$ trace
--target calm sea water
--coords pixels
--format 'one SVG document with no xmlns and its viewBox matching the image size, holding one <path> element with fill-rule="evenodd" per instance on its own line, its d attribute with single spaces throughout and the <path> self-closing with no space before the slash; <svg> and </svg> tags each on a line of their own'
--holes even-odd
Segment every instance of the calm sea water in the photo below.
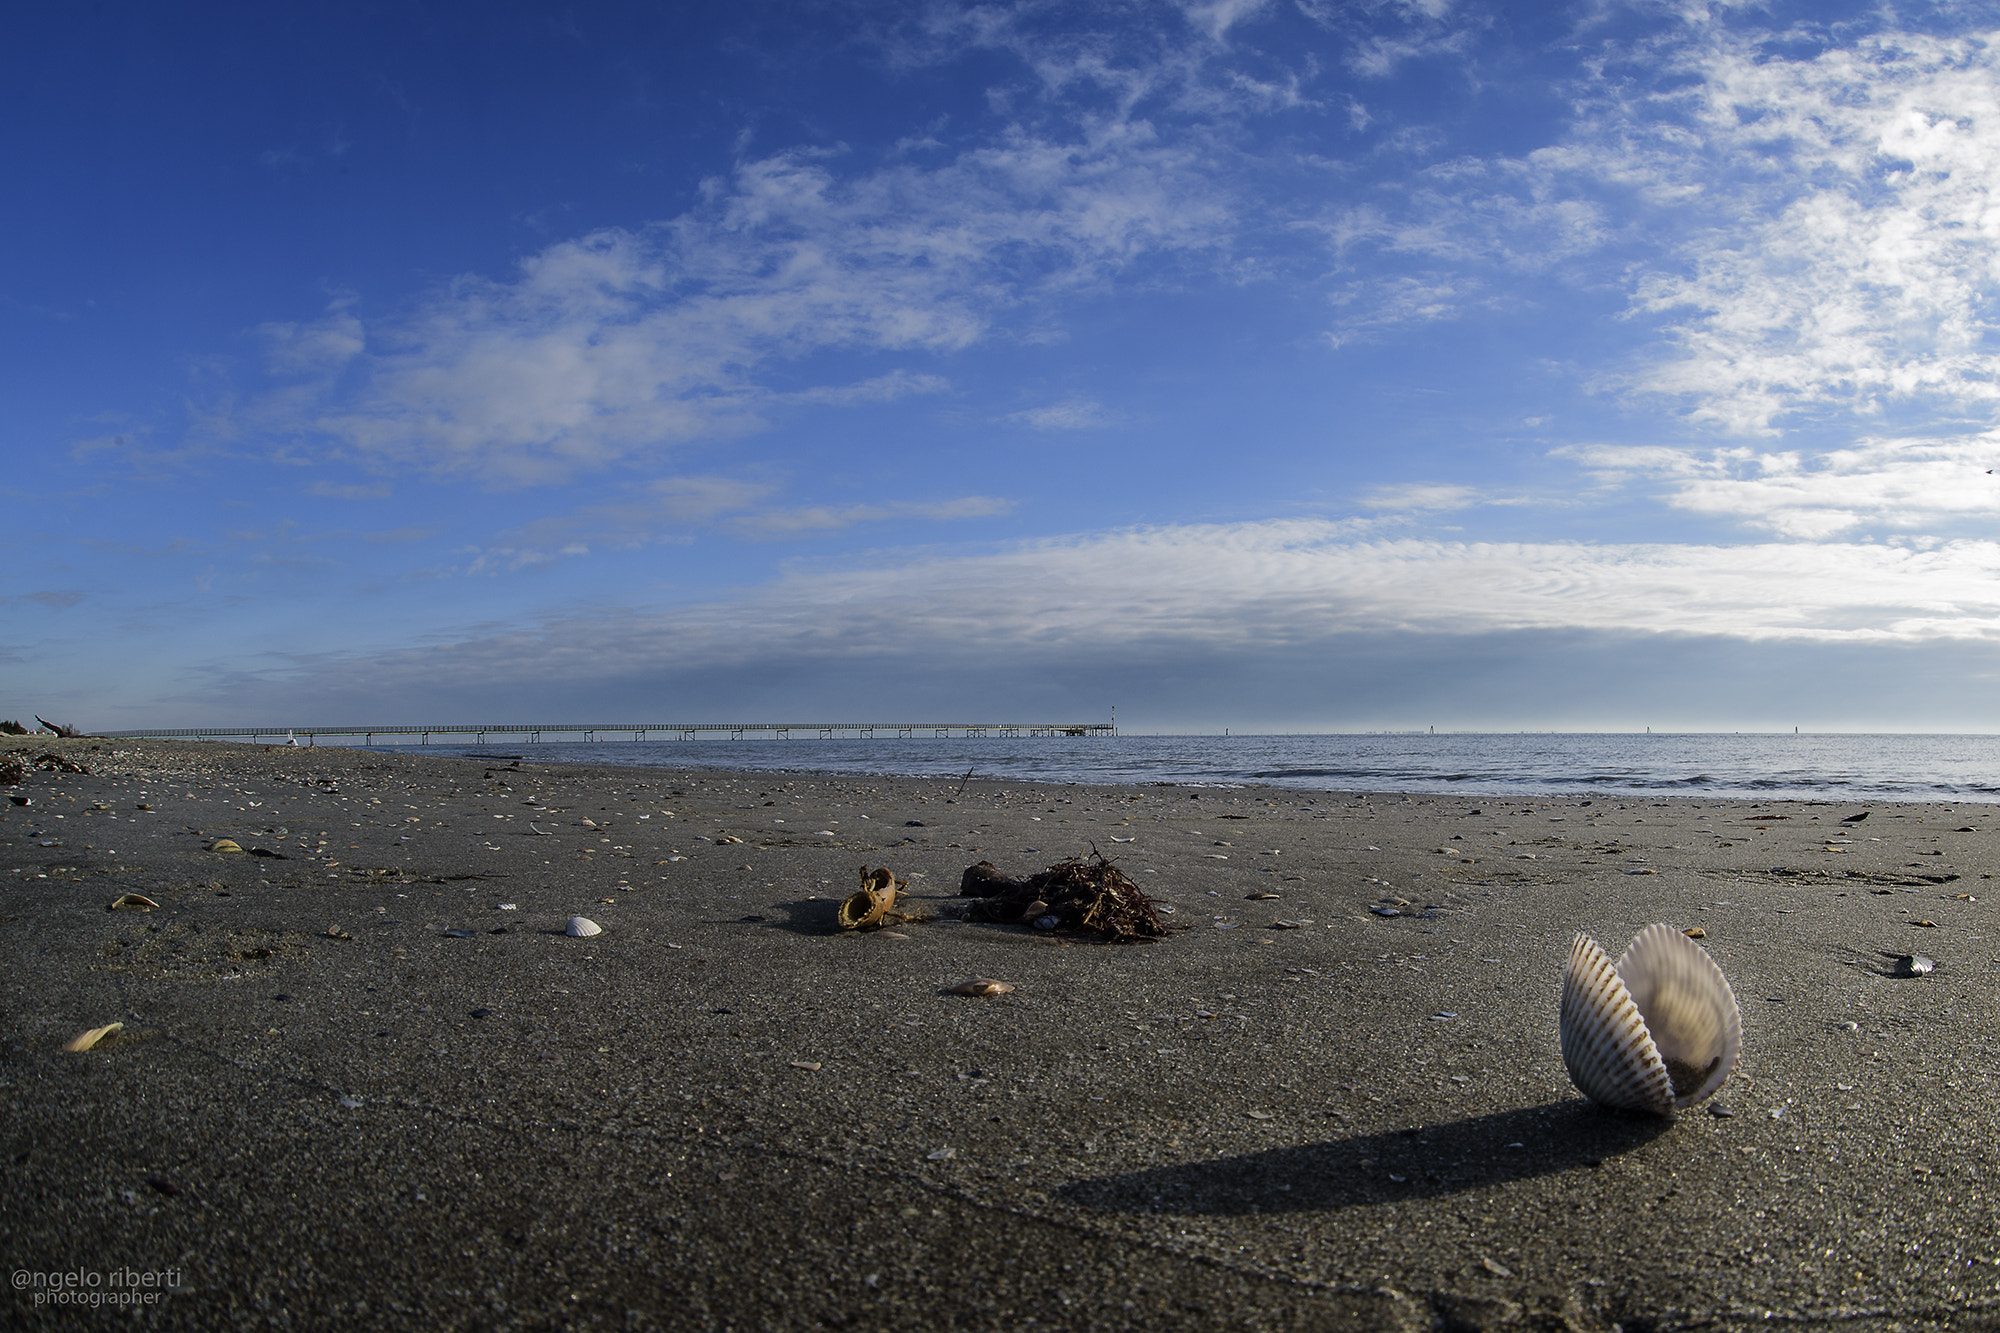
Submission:
<svg viewBox="0 0 2000 1333">
<path fill-rule="evenodd" d="M 372 747 L 413 753 L 515 755 L 536 761 L 782 772 L 814 772 L 941 777 L 964 775 L 1037 783 L 1262 785 L 1317 791 L 1430 792 L 1563 795 L 1628 793 L 1753 799 L 1798 798 L 2000 802 L 2000 736 L 1691 734 L 1400 734 L 1392 735 L 1199 736 L 717 740 Z"/>
</svg>

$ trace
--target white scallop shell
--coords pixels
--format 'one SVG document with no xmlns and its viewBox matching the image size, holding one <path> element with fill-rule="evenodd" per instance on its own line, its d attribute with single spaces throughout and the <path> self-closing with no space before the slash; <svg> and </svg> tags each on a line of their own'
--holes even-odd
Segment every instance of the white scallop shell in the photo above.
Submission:
<svg viewBox="0 0 2000 1333">
<path fill-rule="evenodd" d="M 602 933 L 602 929 L 597 923 L 581 916 L 573 916 L 566 922 L 565 933 L 572 937 L 586 937 L 595 936 Z"/>
<path fill-rule="evenodd" d="M 1592 1100 L 1608 1106 L 1667 1114 L 1699 1104 L 1721 1088 L 1741 1059 L 1742 1015 L 1726 978 L 1700 945 L 1669 925 L 1656 924 L 1641 932 L 1615 966 L 1592 938 L 1577 935 L 1565 968 L 1560 1030 L 1562 1055 L 1574 1083 Z"/>
</svg>

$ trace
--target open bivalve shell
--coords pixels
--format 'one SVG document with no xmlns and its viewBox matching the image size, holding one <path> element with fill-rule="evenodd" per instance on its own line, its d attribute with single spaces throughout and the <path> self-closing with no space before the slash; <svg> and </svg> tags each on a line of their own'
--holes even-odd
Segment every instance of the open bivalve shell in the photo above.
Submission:
<svg viewBox="0 0 2000 1333">
<path fill-rule="evenodd" d="M 840 904 L 836 911 L 837 925 L 845 930 L 879 927 L 894 909 L 900 889 L 894 875 L 886 868 L 870 871 L 865 866 L 860 869 L 861 888 Z"/>
<path fill-rule="evenodd" d="M 1700 945 L 1669 925 L 1655 924 L 1639 934 L 1615 965 L 1591 937 L 1577 935 L 1565 967 L 1560 1022 L 1561 1051 L 1572 1080 L 1587 1097 L 1604 1106 L 1667 1114 L 1699 1104 L 1720 1089 L 1739 1063 L 1742 1044 L 1742 1015 L 1726 977 Z"/>
</svg>

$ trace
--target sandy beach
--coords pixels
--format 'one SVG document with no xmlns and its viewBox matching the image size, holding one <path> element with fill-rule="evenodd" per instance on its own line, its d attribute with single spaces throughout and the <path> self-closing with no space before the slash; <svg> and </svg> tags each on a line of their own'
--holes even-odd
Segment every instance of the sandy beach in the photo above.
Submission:
<svg viewBox="0 0 2000 1333">
<path fill-rule="evenodd" d="M 1431 797 L 692 772 L 219 744 L 10 737 L 0 753 L 27 766 L 0 816 L 0 1094 L 7 1186 L 0 1221 L 17 1328 L 78 1324 L 77 1299 L 120 1305 L 145 1327 L 1407 1329 L 1988 1329 L 2000 1321 L 2000 943 L 1995 806 Z M 1745 1060 L 1714 1104 L 1671 1120 L 1599 1111 L 1574 1091 L 1555 1041 L 1560 972 L 1573 933 L 1586 930 L 1614 954 L 1651 921 L 1699 929 L 1744 1009 Z M 1188 927 L 1159 942 L 1114 948 L 954 918 L 960 872 L 981 859 L 1020 875 L 1095 848 Z M 890 867 L 932 919 L 843 934 L 833 916 L 863 865 Z M 1016 989 L 980 999 L 948 992 L 973 976 Z M 64 1049 L 80 1032 L 123 1024 L 88 1052 Z M 574 914 L 602 925 L 590 939 L 562 933 Z M 1936 960 L 1928 976 L 1897 975 L 1910 954 Z"/>
</svg>

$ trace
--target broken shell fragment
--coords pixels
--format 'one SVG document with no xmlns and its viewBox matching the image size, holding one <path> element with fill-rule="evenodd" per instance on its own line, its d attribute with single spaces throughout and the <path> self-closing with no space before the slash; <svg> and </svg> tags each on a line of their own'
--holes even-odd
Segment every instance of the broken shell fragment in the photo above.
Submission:
<svg viewBox="0 0 2000 1333">
<path fill-rule="evenodd" d="M 899 889 L 893 873 L 885 868 L 870 871 L 865 866 L 860 869 L 861 888 L 839 904 L 836 915 L 837 923 L 844 931 L 880 926 L 895 906 Z"/>
<path fill-rule="evenodd" d="M 1699 1104 L 1720 1089 L 1741 1060 L 1742 1017 L 1729 983 L 1708 954 L 1684 933 L 1658 923 L 1641 932 L 1615 966 L 1592 938 L 1577 935 L 1565 967 L 1560 1023 L 1561 1051 L 1574 1084 L 1600 1105 L 1665 1114 Z"/>
<path fill-rule="evenodd" d="M 1935 961 L 1921 953 L 1901 957 L 1897 960 L 1896 969 L 1897 975 L 1907 977 L 1923 976 L 1932 972 L 1936 967 Z"/>
<path fill-rule="evenodd" d="M 66 1045 L 65 1050 L 71 1052 L 82 1052 L 89 1051 L 107 1037 L 122 1030 L 123 1026 L 122 1022 L 114 1022 L 107 1025 L 86 1031 L 73 1039 Z"/>
<path fill-rule="evenodd" d="M 222 838 L 214 841 L 205 849 L 211 852 L 226 853 L 242 853 L 243 847 L 232 839 Z"/>
<path fill-rule="evenodd" d="M 948 988 L 947 993 L 968 996 L 990 996 L 1012 992 L 1016 989 L 1011 983 L 988 978 L 975 978 Z"/>
<path fill-rule="evenodd" d="M 117 910 L 127 908 L 135 908 L 141 910 L 149 910 L 159 907 L 159 903 L 143 895 L 132 893 L 126 893 L 114 900 L 108 905 L 107 910 Z"/>
<path fill-rule="evenodd" d="M 595 936 L 602 933 L 602 928 L 592 920 L 581 916 L 573 916 L 566 922 L 565 931 L 566 936 L 579 938 Z"/>
</svg>

